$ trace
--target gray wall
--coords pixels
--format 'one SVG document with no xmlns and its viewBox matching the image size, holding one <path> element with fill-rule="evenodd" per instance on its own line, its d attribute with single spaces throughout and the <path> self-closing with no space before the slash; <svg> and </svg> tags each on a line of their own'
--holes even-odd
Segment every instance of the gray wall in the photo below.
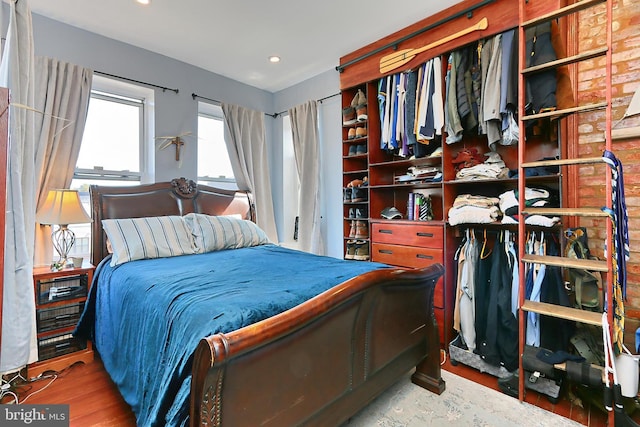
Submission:
<svg viewBox="0 0 640 427">
<path fill-rule="evenodd" d="M 172 91 L 155 90 L 155 135 L 175 135 L 191 132 L 182 151 L 182 163 L 179 168 L 172 150 L 155 151 L 155 181 L 166 181 L 179 176 L 195 179 L 197 163 L 196 152 L 197 118 L 197 101 L 192 98 L 192 93 L 220 101 L 226 102 L 269 113 L 280 112 L 311 99 L 319 99 L 339 92 L 339 74 L 334 70 L 329 70 L 311 79 L 274 94 L 204 70 L 170 58 L 61 23 L 33 13 L 35 55 L 53 57 L 103 72 L 180 90 L 177 94 Z M 342 258 L 341 155 L 340 96 L 335 96 L 322 102 L 319 109 L 321 116 L 322 183 L 321 204 L 323 211 L 323 232 L 327 255 Z M 277 227 L 282 230 L 282 199 L 287 196 L 282 191 L 282 117 L 274 118 L 266 116 L 265 121 Z M 3 4 L 4 10 L 7 16 L 7 6 Z"/>
</svg>

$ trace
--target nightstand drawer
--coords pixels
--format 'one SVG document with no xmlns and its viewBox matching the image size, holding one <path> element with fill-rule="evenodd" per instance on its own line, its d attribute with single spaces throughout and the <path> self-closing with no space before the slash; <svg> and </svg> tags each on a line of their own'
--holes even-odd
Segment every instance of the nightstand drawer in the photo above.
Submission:
<svg viewBox="0 0 640 427">
<path fill-rule="evenodd" d="M 37 310 L 37 327 L 38 333 L 40 333 L 62 328 L 74 326 L 78 323 L 84 308 L 85 301 L 57 307 Z"/>
<path fill-rule="evenodd" d="M 87 341 L 75 337 L 70 333 L 66 333 L 64 334 L 54 335 L 43 337 L 38 339 L 38 349 L 39 361 L 45 360 L 86 349 L 87 347 Z"/>
<path fill-rule="evenodd" d="M 36 291 L 37 305 L 45 304 L 77 298 L 86 297 L 89 283 L 87 274 L 79 274 L 75 275 L 71 275 L 46 279 L 42 279 L 36 280 Z"/>
<path fill-rule="evenodd" d="M 372 241 L 378 243 L 391 243 L 397 245 L 403 245 L 425 247 L 439 249 L 443 249 L 443 227 L 435 225 L 400 223 L 395 224 L 387 223 L 372 223 Z"/>
<path fill-rule="evenodd" d="M 403 267 L 419 268 L 428 266 L 435 263 L 443 263 L 443 250 L 424 247 L 402 246 L 395 244 L 386 244 L 373 242 L 372 245 L 372 261 L 380 262 Z"/>
</svg>

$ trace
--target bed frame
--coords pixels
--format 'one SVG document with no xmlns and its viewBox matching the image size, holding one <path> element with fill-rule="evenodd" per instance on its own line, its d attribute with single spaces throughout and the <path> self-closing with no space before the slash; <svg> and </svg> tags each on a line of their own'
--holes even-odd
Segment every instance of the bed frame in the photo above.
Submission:
<svg viewBox="0 0 640 427">
<path fill-rule="evenodd" d="M 444 392 L 445 384 L 441 377 L 439 339 L 433 308 L 433 295 L 436 282 L 443 273 L 443 265 L 435 264 L 422 270 L 389 269 L 370 272 L 347 281 L 294 308 L 268 319 L 229 333 L 202 337 L 193 357 L 190 409 L 190 426 L 250 426 L 341 425 L 386 389 L 415 368 L 411 378 L 413 383 L 438 394 Z M 106 238 L 101 226 L 101 219 L 186 214 L 192 212 L 211 214 L 240 214 L 247 219 L 256 220 L 252 194 L 198 185 L 181 177 L 170 182 L 128 187 L 91 186 L 92 212 L 92 262 L 96 265 L 107 255 Z"/>
</svg>

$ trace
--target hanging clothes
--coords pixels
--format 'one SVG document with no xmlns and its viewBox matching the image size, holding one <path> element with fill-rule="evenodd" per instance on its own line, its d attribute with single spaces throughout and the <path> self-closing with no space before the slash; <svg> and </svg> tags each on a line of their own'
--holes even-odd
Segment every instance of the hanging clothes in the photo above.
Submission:
<svg viewBox="0 0 640 427">
<path fill-rule="evenodd" d="M 486 342 L 487 319 L 489 308 L 489 298 L 491 281 L 490 280 L 492 260 L 491 258 L 492 252 L 491 246 L 487 240 L 487 230 L 485 229 L 483 235 L 483 240 L 479 252 L 478 258 L 474 275 L 475 293 L 474 304 L 475 302 L 475 320 L 476 342 L 478 346 Z"/>
</svg>

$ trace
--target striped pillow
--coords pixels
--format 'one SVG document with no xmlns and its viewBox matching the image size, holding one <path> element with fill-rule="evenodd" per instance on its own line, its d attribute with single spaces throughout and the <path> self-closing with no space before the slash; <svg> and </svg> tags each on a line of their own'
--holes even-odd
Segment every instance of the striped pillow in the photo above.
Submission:
<svg viewBox="0 0 640 427">
<path fill-rule="evenodd" d="M 135 260 L 168 257 L 196 253 L 193 241 L 193 237 L 184 220 L 181 216 L 161 216 L 157 217 L 118 219 L 110 219 L 102 220 L 103 228 L 112 247 L 113 251 L 111 262 L 111 267 L 130 261 Z"/>
<path fill-rule="evenodd" d="M 203 253 L 226 249 L 232 249 L 255 246 L 270 243 L 266 233 L 250 220 L 244 220 L 237 216 L 211 216 L 203 214 L 191 213 L 184 216 L 185 220 L 193 235 L 197 253 Z"/>
</svg>

